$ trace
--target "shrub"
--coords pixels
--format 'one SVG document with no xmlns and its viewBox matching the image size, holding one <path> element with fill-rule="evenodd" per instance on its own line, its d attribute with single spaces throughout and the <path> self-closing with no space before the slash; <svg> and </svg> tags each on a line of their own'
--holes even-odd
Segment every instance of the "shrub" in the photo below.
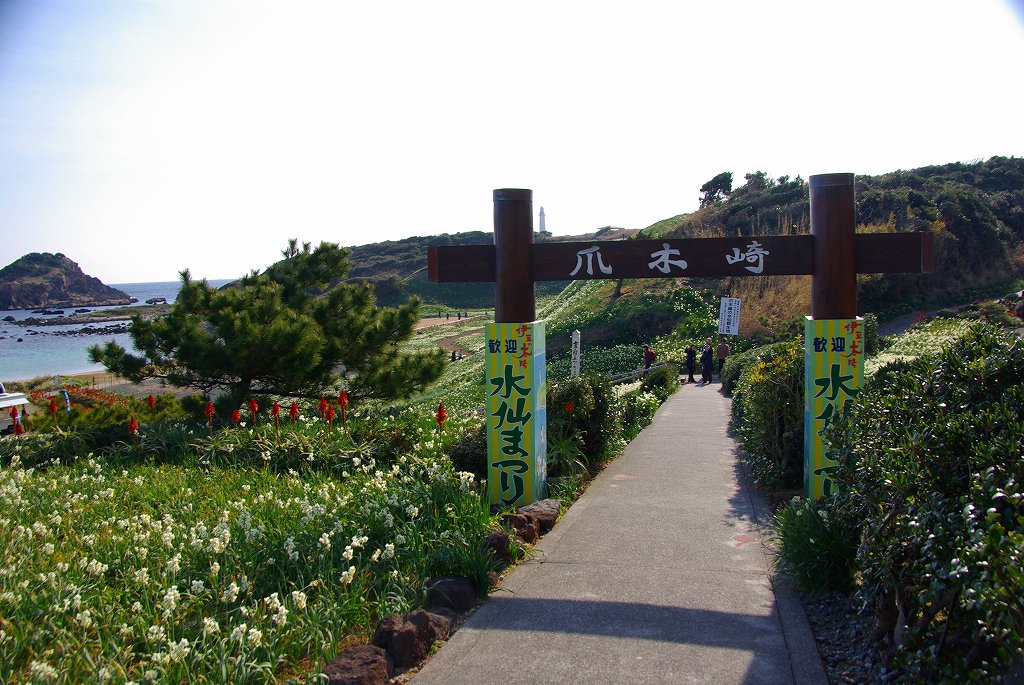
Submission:
<svg viewBox="0 0 1024 685">
<path fill-rule="evenodd" d="M 619 425 L 615 394 L 612 386 L 605 376 L 590 372 L 578 377 L 567 378 L 548 385 L 547 404 L 549 452 L 549 474 L 558 475 L 558 461 L 561 455 L 578 459 L 582 464 L 591 465 L 598 463 L 605 457 L 611 442 L 619 437 Z M 553 446 L 555 450 L 555 463 L 551 464 L 551 455 Z M 569 447 L 574 443 L 582 458 Z"/>
<path fill-rule="evenodd" d="M 463 431 L 450 449 L 449 455 L 454 467 L 458 471 L 463 471 L 473 473 L 478 482 L 486 480 L 488 468 L 487 437 L 486 422 L 479 422 Z"/>
<path fill-rule="evenodd" d="M 644 375 L 641 382 L 641 389 L 646 392 L 650 392 L 663 401 L 669 396 L 679 389 L 679 384 L 678 380 L 679 372 L 679 368 L 674 364 L 669 364 L 652 369 Z"/>
<path fill-rule="evenodd" d="M 622 438 L 627 442 L 632 440 L 646 426 L 651 422 L 660 405 L 660 399 L 651 393 L 643 392 L 632 392 L 619 396 L 620 416 L 620 422 L 622 429 Z"/>
<path fill-rule="evenodd" d="M 747 454 L 754 478 L 760 483 L 771 488 L 791 488 L 799 486 L 802 480 L 804 403 L 803 398 L 804 367 L 802 345 L 798 339 L 784 343 L 778 343 L 747 353 L 748 360 L 737 384 L 732 407 L 733 425 Z"/>
<path fill-rule="evenodd" d="M 1024 653 L 1024 574 L 1021 570 L 1024 534 L 1024 346 L 994 328 L 978 327 L 941 353 L 902 365 L 902 373 L 879 373 L 868 383 L 849 413 L 836 421 L 826 436 L 840 467 L 836 473 L 838 513 L 861 524 L 863 535 L 857 561 L 863 579 L 862 594 L 878 615 L 878 633 L 896 648 L 896 660 L 912 682 L 972 682 L 995 679 Z"/>
<path fill-rule="evenodd" d="M 797 499 L 777 511 L 772 522 L 778 543 L 777 569 L 797 581 L 802 589 L 813 592 L 849 590 L 853 583 L 856 551 L 859 540 L 859 530 L 856 522 L 833 510 L 830 499 L 821 499 L 816 502 Z"/>
<path fill-rule="evenodd" d="M 610 446 L 619 435 L 618 414 L 616 410 L 616 399 L 613 387 L 607 377 L 593 373 L 586 373 L 582 377 L 588 384 L 594 399 L 593 410 L 581 420 L 584 439 L 584 452 L 591 464 L 605 459 Z"/>
</svg>

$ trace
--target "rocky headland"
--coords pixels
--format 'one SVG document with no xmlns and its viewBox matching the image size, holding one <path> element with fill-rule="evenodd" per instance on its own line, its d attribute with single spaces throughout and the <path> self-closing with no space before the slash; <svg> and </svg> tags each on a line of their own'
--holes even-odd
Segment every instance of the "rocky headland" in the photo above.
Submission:
<svg viewBox="0 0 1024 685">
<path fill-rule="evenodd" d="M 127 293 L 105 285 L 98 279 L 84 273 L 79 265 L 60 253 L 29 253 L 0 270 L 0 310 L 121 305 L 131 304 L 134 300 Z"/>
</svg>

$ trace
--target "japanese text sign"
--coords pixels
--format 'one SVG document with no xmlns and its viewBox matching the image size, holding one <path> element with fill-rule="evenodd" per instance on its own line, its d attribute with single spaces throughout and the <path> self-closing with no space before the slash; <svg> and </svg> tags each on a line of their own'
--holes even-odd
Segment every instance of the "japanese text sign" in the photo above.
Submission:
<svg viewBox="0 0 1024 685">
<path fill-rule="evenodd" d="M 816 320 L 805 316 L 805 418 L 804 422 L 805 458 L 804 472 L 805 496 L 814 499 L 831 493 L 832 485 L 831 475 L 836 467 L 836 462 L 829 458 L 822 435 L 834 418 L 842 414 L 859 393 L 863 383 L 864 349 L 864 326 L 862 318 L 848 319 Z"/>
<path fill-rule="evenodd" d="M 531 503 L 546 497 L 546 367 L 544 322 L 528 323 L 492 323 L 485 326 L 486 344 L 485 370 L 486 374 L 488 465 L 488 497 L 492 505 L 516 507 Z"/>
<path fill-rule="evenodd" d="M 722 297 L 721 301 L 718 333 L 723 334 L 737 336 L 739 333 L 739 323 L 741 304 L 741 300 L 737 298 Z"/>
</svg>

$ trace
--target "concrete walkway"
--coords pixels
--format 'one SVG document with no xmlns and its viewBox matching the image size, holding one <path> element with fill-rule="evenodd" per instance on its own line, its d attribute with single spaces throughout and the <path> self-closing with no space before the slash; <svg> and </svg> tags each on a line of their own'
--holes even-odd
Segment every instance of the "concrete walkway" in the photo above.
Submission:
<svg viewBox="0 0 1024 685">
<path fill-rule="evenodd" d="M 763 541 L 764 503 L 749 485 L 739 464 L 734 441 L 727 434 L 730 404 L 717 383 L 705 386 L 687 384 L 664 404 L 653 421 L 598 478 L 535 549 L 534 558 L 516 568 L 484 604 L 412 680 L 417 685 L 446 684 L 625 683 L 662 683 L 825 684 L 827 680 L 800 602 L 782 588 L 772 588 Z"/>
</svg>

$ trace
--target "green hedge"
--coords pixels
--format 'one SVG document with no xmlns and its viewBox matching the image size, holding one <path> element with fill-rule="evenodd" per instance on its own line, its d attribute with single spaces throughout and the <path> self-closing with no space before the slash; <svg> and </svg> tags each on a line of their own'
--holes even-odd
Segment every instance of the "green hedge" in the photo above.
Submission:
<svg viewBox="0 0 1024 685">
<path fill-rule="evenodd" d="M 733 426 L 745 451 L 754 477 L 761 484 L 771 488 L 782 489 L 798 488 L 802 481 L 803 453 L 803 395 L 804 373 L 803 348 L 799 339 L 787 342 L 777 343 L 730 357 L 723 371 L 741 370 L 735 384 L 732 408 Z"/>
<path fill-rule="evenodd" d="M 837 461 L 835 505 L 840 515 L 859 522 L 863 536 L 856 561 L 862 578 L 862 593 L 879 618 L 878 633 L 895 646 L 895 660 L 907 682 L 991 682 L 1024 655 L 1024 347 L 1016 336 L 980 326 L 938 355 L 893 367 L 873 376 L 848 414 L 834 423 L 827 437 Z"/>
</svg>

